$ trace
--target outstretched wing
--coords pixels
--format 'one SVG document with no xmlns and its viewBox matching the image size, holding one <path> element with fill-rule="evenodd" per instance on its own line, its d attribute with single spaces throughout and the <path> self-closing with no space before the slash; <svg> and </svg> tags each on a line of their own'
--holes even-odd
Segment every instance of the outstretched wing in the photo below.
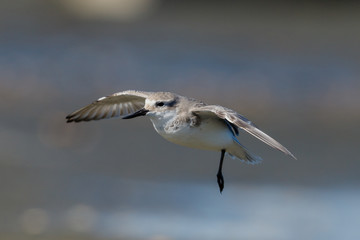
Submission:
<svg viewBox="0 0 360 240">
<path fill-rule="evenodd" d="M 89 105 L 82 108 L 66 116 L 67 122 L 75 122 L 97 120 L 108 118 L 123 116 L 137 111 L 144 107 L 145 103 L 145 99 L 153 93 L 147 92 L 128 90 L 128 91 L 119 92 L 106 97 L 102 97 L 97 100 Z"/>
<path fill-rule="evenodd" d="M 208 105 L 200 107 L 194 109 L 193 112 L 201 117 L 202 116 L 213 117 L 217 117 L 225 120 L 229 122 L 230 124 L 242 129 L 272 147 L 279 150 L 284 153 L 296 159 L 294 155 L 277 141 L 259 129 L 250 121 L 243 116 L 232 110 L 221 106 L 215 105 Z"/>
</svg>

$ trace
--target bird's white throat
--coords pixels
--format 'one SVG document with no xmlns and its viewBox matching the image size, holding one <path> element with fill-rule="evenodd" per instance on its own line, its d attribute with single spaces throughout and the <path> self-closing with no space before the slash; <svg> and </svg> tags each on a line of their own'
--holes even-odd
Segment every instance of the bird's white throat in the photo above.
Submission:
<svg viewBox="0 0 360 240">
<path fill-rule="evenodd" d="M 174 109 L 170 110 L 164 111 L 149 111 L 147 114 L 153 124 L 154 127 L 158 133 L 165 131 L 164 129 L 176 119 L 177 115 L 176 110 Z"/>
</svg>

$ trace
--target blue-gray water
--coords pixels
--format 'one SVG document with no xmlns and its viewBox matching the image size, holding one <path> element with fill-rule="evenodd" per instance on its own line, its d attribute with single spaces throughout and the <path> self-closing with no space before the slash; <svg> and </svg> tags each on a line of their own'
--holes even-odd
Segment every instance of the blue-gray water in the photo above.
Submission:
<svg viewBox="0 0 360 240">
<path fill-rule="evenodd" d="M 118 177 L 99 176 L 93 175 L 81 175 L 68 180 L 65 190 L 56 188 L 65 186 L 54 184 L 53 189 L 48 191 L 53 193 L 42 199 L 42 204 L 30 205 L 18 210 L 16 215 L 8 217 L 5 228 L 1 231 L 18 231 L 37 236 L 36 228 L 40 228 L 40 233 L 46 236 L 50 236 L 63 233 L 88 235 L 102 239 L 288 239 L 356 239 L 360 237 L 358 229 L 360 191 L 350 186 L 340 186 L 323 188 L 265 184 L 228 184 L 223 194 L 219 194 L 215 182 L 211 184 L 193 183 L 189 184 L 176 182 L 161 183 L 141 181 L 122 180 Z M 25 220 L 30 215 L 32 219 L 30 223 Z M 46 220 L 42 222 L 43 214 Z"/>
</svg>

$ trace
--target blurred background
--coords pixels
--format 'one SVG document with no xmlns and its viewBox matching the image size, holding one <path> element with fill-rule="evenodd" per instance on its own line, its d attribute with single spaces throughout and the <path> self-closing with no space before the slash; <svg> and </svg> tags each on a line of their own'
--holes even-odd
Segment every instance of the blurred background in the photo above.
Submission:
<svg viewBox="0 0 360 240">
<path fill-rule="evenodd" d="M 206 240 L 229 239 L 360 239 L 360 192 L 359 129 L 360 113 L 360 5 L 358 1 L 235 1 L 111 0 L 1 0 L 0 5 L 0 239 L 74 239 L 179 240 L 202 239 Z M 189 149 L 166 142 L 152 128 L 151 122 L 144 117 L 129 121 L 117 119 L 75 124 L 65 124 L 65 115 L 103 96 L 129 89 L 152 91 L 169 91 L 200 99 L 210 104 L 220 104 L 236 110 L 287 147 L 299 160 L 294 160 L 243 133 L 239 138 L 242 143 L 265 160 L 261 165 L 252 166 L 227 158 L 224 163 L 225 190 L 219 195 L 216 176 L 220 153 Z"/>
</svg>

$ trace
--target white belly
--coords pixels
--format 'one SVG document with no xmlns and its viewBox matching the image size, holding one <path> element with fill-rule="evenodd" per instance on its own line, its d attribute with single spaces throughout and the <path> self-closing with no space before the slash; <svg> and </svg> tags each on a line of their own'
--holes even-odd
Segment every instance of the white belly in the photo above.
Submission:
<svg viewBox="0 0 360 240">
<path fill-rule="evenodd" d="M 157 124 L 152 120 L 154 126 L 157 132 L 163 137 L 169 141 L 177 144 L 189 147 L 194 148 L 219 151 L 225 148 L 233 143 L 233 137 L 232 133 L 228 128 L 225 122 L 220 120 L 208 119 L 204 119 L 199 126 L 192 127 L 189 123 L 185 122 L 176 126 L 172 128 L 167 128 Z"/>
</svg>

